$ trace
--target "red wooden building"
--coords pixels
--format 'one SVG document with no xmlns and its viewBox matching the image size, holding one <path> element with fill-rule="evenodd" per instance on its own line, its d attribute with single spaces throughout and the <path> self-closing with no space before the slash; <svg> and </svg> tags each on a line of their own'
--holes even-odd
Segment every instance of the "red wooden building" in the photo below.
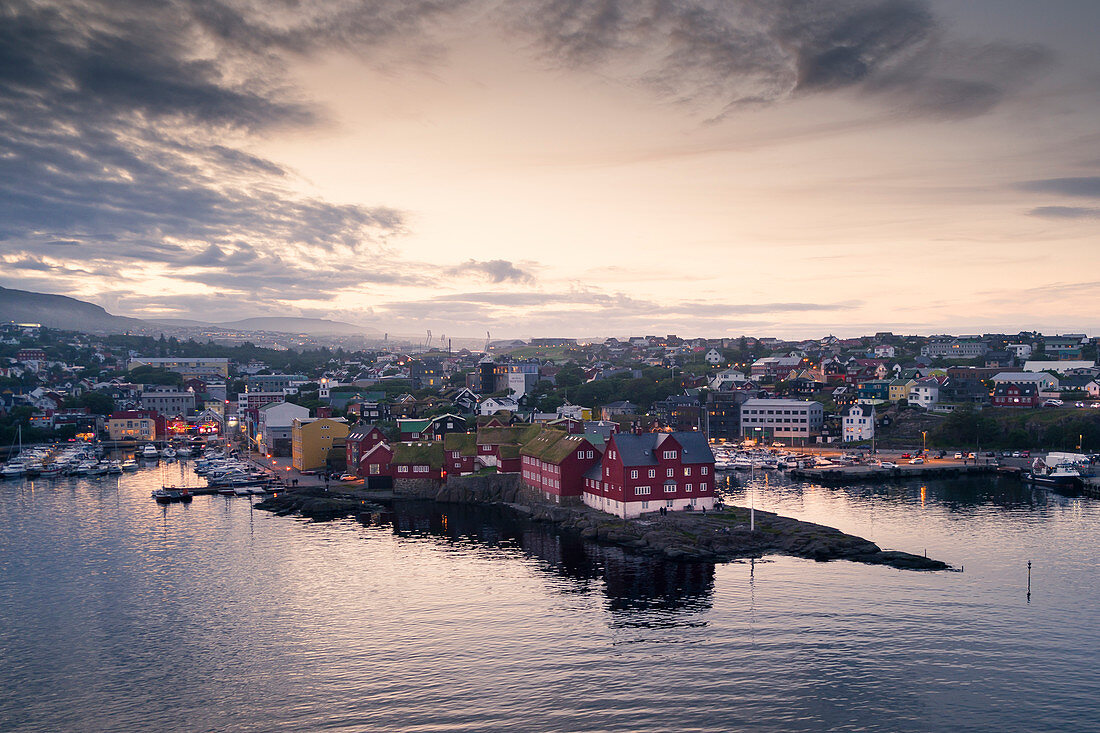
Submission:
<svg viewBox="0 0 1100 733">
<path fill-rule="evenodd" d="M 620 517 L 631 517 L 665 508 L 669 510 L 712 509 L 715 499 L 714 472 L 714 457 L 702 433 L 688 432 L 633 434 L 621 433 L 613 435 L 601 460 L 585 474 L 582 498 L 585 504 Z"/>
<path fill-rule="evenodd" d="M 477 470 L 476 460 L 478 451 L 475 433 L 447 433 L 443 439 L 446 471 L 448 475 L 464 475 L 472 473 Z"/>
<path fill-rule="evenodd" d="M 547 428 L 521 448 L 521 458 L 522 480 L 526 486 L 541 493 L 545 499 L 558 503 L 571 499 L 580 500 L 584 487 L 584 474 L 594 465 L 598 464 L 602 454 L 600 450 L 583 435 L 570 434 L 560 430 Z"/>
<path fill-rule="evenodd" d="M 360 459 L 368 454 L 370 450 L 379 444 L 385 442 L 385 436 L 379 428 L 369 425 L 362 425 L 354 428 L 347 436 L 345 445 L 346 463 L 349 471 L 356 471 L 361 477 L 368 474 L 359 471 Z"/>
<path fill-rule="evenodd" d="M 1042 399 L 1039 394 L 1038 385 L 1034 384 L 1010 384 L 1004 383 L 996 385 L 991 401 L 992 406 L 999 407 L 1031 408 L 1040 406 Z"/>
</svg>

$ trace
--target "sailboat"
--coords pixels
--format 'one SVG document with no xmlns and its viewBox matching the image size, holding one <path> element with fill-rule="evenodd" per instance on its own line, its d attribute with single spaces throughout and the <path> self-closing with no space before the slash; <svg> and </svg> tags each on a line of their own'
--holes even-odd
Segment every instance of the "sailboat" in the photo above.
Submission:
<svg viewBox="0 0 1100 733">
<path fill-rule="evenodd" d="M 21 436 L 21 425 L 17 425 L 17 431 L 18 451 L 15 455 L 20 456 L 20 460 L 11 460 L 12 452 L 17 441 L 14 441 L 8 453 L 9 459 L 7 463 L 0 469 L 0 475 L 4 478 L 15 478 L 20 477 L 27 471 L 27 466 L 21 459 L 23 451 Z"/>
</svg>

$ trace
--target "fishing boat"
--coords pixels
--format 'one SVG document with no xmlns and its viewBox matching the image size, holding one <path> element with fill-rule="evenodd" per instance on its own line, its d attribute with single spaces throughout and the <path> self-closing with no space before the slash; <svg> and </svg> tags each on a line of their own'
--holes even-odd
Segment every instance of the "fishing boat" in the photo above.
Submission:
<svg viewBox="0 0 1100 733">
<path fill-rule="evenodd" d="M 1031 471 L 1023 476 L 1024 481 L 1031 484 L 1065 490 L 1077 490 L 1083 485 L 1083 479 L 1080 462 L 1076 461 L 1068 454 L 1051 453 L 1045 458 L 1036 458 L 1033 462 Z"/>
<path fill-rule="evenodd" d="M 129 471 L 136 470 L 140 467 L 137 461 L 133 459 L 127 459 L 122 461 L 120 465 L 123 471 Z"/>
<path fill-rule="evenodd" d="M 156 448 L 153 444 L 147 444 L 143 449 L 141 453 L 142 458 L 149 460 L 155 460 L 160 456 Z"/>
</svg>

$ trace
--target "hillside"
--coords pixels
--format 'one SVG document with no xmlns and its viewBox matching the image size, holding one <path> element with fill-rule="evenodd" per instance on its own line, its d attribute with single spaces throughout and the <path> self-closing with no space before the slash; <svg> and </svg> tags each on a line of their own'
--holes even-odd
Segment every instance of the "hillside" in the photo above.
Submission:
<svg viewBox="0 0 1100 733">
<path fill-rule="evenodd" d="M 38 293 L 0 287 L 0 321 L 12 321 L 22 323 L 38 323 L 48 327 L 97 333 L 124 333 L 133 331 L 147 333 L 156 329 L 153 325 L 139 319 L 111 315 L 101 306 L 60 295 Z"/>
<path fill-rule="evenodd" d="M 311 335 L 379 335 L 377 330 L 349 323 L 315 318 L 289 317 L 255 317 L 235 321 L 209 324 L 221 328 L 253 331 L 258 330 L 285 333 L 303 333 Z"/>
</svg>

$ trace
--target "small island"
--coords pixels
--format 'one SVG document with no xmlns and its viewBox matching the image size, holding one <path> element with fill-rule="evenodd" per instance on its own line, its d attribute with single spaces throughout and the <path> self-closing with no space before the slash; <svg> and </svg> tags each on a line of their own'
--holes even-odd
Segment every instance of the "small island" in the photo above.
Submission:
<svg viewBox="0 0 1100 733">
<path fill-rule="evenodd" d="M 594 542 L 618 546 L 636 553 L 687 562 L 722 562 L 780 554 L 822 561 L 845 560 L 911 570 L 945 570 L 950 567 L 944 562 L 904 552 L 884 550 L 871 541 L 828 527 L 757 510 L 755 514 L 755 530 L 750 530 L 750 509 L 726 505 L 708 512 L 682 511 L 624 519 L 581 505 L 571 506 L 532 502 L 504 482 L 496 481 L 461 487 L 443 487 L 434 495 L 401 496 L 387 492 L 325 490 L 319 487 L 291 488 L 254 505 L 280 515 L 298 514 L 321 522 L 347 516 L 372 515 L 386 510 L 385 505 L 401 499 L 433 500 L 438 502 L 504 506 L 534 522 L 552 523 L 565 532 L 572 532 Z"/>
</svg>

